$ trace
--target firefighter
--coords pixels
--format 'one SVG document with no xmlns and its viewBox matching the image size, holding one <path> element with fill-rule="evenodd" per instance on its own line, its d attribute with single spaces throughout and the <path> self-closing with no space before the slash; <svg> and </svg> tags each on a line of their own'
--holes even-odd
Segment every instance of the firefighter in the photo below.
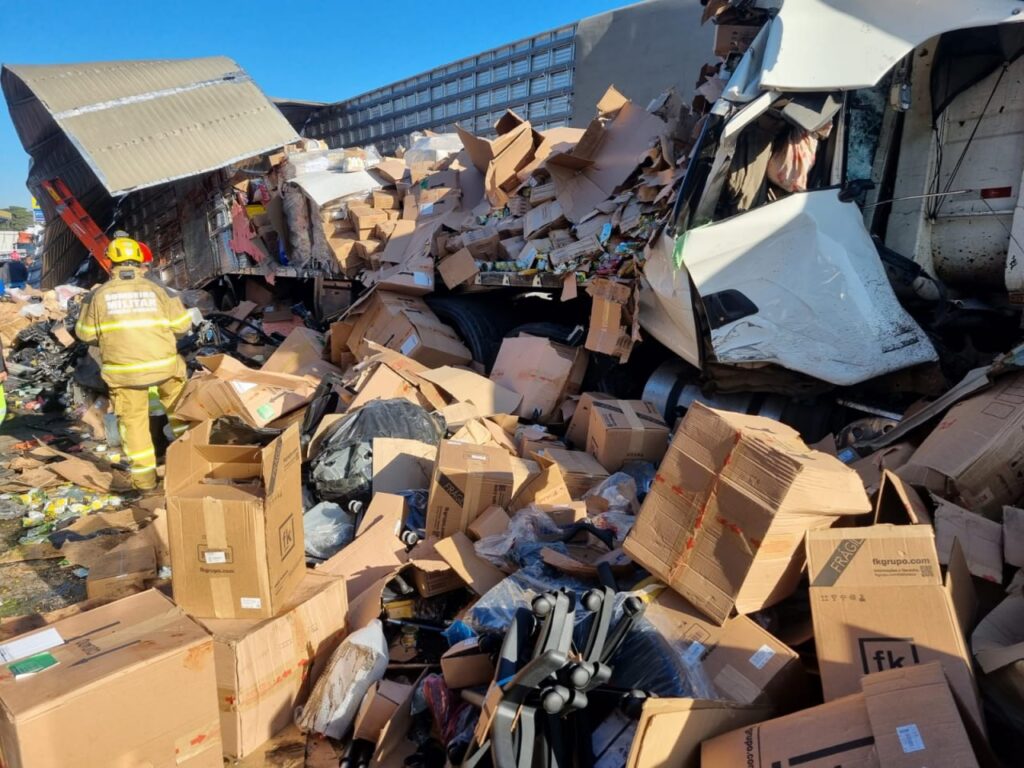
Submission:
<svg viewBox="0 0 1024 768">
<path fill-rule="evenodd" d="M 186 370 L 184 361 L 177 353 L 176 336 L 184 335 L 191 327 L 192 317 L 177 297 L 169 296 L 163 287 L 145 278 L 142 250 L 137 242 L 127 237 L 116 237 L 108 246 L 107 255 L 112 263 L 109 281 L 98 287 L 83 302 L 75 334 L 85 343 L 98 344 L 101 358 L 101 375 L 110 388 L 110 399 L 119 423 L 123 452 L 130 461 L 133 487 L 144 492 L 157 486 L 156 457 L 150 427 L 150 388 L 155 387 L 159 399 L 169 416 L 185 384 Z M 179 435 L 183 427 L 170 417 L 172 431 Z"/>
</svg>

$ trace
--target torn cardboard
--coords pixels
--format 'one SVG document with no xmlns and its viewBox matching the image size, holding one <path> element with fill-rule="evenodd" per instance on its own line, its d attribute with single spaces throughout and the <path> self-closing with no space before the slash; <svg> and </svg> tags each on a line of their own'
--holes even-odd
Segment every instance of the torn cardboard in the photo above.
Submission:
<svg viewBox="0 0 1024 768">
<path fill-rule="evenodd" d="M 743 615 L 778 602 L 796 589 L 803 565 L 802 546 L 805 531 L 828 527 L 841 516 L 866 514 L 872 509 L 858 476 L 834 457 L 808 449 L 794 430 L 772 419 L 717 411 L 696 402 L 688 411 L 669 448 L 623 548 L 629 555 L 713 619 L 721 623 L 735 610 Z"/>
<path fill-rule="evenodd" d="M 515 412 L 521 417 L 540 422 L 549 422 L 555 417 L 556 410 L 565 396 L 579 392 L 586 369 L 588 358 L 585 350 L 554 343 L 548 339 L 528 337 L 506 338 L 502 344 L 490 376 L 491 380 L 520 395 L 523 399 Z"/>
</svg>

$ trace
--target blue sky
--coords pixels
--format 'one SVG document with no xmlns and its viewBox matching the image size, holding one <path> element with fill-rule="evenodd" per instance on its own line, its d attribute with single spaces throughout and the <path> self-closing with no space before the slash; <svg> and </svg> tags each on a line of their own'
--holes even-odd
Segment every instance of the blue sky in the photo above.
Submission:
<svg viewBox="0 0 1024 768">
<path fill-rule="evenodd" d="M 42 4 L 4 0 L 0 5 L 0 62 L 43 64 L 119 59 L 152 59 L 228 55 L 249 72 L 269 96 L 326 101 L 338 100 L 471 54 L 626 4 L 629 0 L 518 0 L 508 2 L 393 0 L 389 2 L 253 0 L 244 3 L 189 0 L 63 0 Z M 30 198 L 25 186 L 27 162 L 4 103 L 0 120 L 0 205 L 28 205 Z"/>
</svg>

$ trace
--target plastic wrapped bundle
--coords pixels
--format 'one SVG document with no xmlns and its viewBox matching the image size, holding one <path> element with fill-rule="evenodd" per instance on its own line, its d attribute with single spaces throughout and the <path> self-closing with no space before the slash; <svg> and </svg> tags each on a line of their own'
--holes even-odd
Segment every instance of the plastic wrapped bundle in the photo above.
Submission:
<svg viewBox="0 0 1024 768">
<path fill-rule="evenodd" d="M 372 444 L 374 439 L 383 437 L 411 439 L 438 446 L 443 434 L 442 425 L 421 407 L 404 399 L 372 401 L 350 413 L 333 425 L 325 436 L 311 466 L 311 477 L 314 490 L 320 500 L 335 502 L 345 507 L 353 500 L 368 502 L 372 494 Z"/>
</svg>

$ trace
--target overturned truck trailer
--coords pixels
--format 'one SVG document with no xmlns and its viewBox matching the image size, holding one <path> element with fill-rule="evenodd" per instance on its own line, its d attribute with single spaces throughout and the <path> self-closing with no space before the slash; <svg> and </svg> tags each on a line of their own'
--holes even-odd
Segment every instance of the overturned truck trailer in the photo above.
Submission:
<svg viewBox="0 0 1024 768">
<path fill-rule="evenodd" d="M 704 125 L 667 228 L 648 251 L 640 318 L 645 330 L 686 361 L 708 372 L 722 363 L 743 389 L 758 372 L 782 367 L 842 387 L 937 359 L 932 325 L 924 329 L 897 301 L 896 284 L 903 304 L 932 301 L 942 309 L 929 313 L 945 322 L 966 307 L 997 310 L 1024 289 L 1020 235 L 1024 230 L 1018 197 L 1024 160 L 1024 132 L 1020 127 L 1020 54 L 1024 49 L 1023 8 L 1017 0 L 994 0 L 880 3 L 860 0 L 836 4 L 819 0 L 761 0 L 766 21 L 744 54 L 730 57 L 723 67 L 724 89 Z M 720 12 L 740 3 L 711 2 Z"/>
<path fill-rule="evenodd" d="M 43 190 L 45 183 L 60 179 L 101 229 L 126 228 L 151 246 L 165 281 L 179 287 L 197 286 L 219 274 L 248 268 L 229 247 L 232 219 L 224 195 L 236 168 L 259 167 L 267 154 L 299 139 L 297 132 L 245 71 L 226 56 L 183 60 L 125 61 L 64 65 L 7 65 L 0 74 L 4 95 L 21 143 L 32 159 L 27 185 L 43 207 L 47 223 L 41 281 L 44 289 L 68 280 L 89 256 L 85 246 L 59 214 L 57 202 Z"/>
</svg>

